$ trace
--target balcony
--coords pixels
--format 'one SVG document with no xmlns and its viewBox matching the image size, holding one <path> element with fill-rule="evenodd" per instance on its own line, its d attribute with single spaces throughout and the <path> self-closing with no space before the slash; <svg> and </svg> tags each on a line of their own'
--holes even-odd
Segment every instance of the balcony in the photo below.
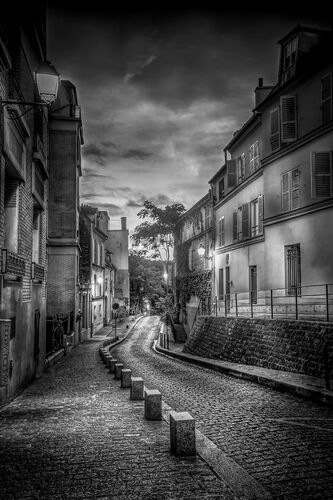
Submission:
<svg viewBox="0 0 333 500">
<path fill-rule="evenodd" d="M 1 274 L 9 274 L 14 275 L 20 277 L 24 276 L 25 272 L 25 262 L 23 258 L 19 256 L 14 252 L 10 250 L 6 249 L 2 249 L 1 254 Z"/>
<path fill-rule="evenodd" d="M 31 279 L 34 281 L 39 282 L 43 282 L 45 274 L 45 272 L 44 267 L 34 262 L 32 262 L 31 265 Z"/>
</svg>

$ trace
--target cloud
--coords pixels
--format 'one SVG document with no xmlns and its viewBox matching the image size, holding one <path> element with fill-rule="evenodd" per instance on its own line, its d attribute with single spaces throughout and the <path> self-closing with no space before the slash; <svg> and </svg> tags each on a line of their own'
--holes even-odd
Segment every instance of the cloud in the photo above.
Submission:
<svg viewBox="0 0 333 500">
<path fill-rule="evenodd" d="M 125 150 L 122 154 L 122 157 L 125 158 L 131 158 L 136 159 L 143 160 L 149 157 L 153 156 L 153 154 L 147 151 L 136 149 L 131 149 L 126 151 Z"/>
</svg>

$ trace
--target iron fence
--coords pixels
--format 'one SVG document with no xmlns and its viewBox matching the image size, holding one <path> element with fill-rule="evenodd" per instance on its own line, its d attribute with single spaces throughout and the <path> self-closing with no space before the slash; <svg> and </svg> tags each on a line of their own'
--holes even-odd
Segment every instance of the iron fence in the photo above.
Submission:
<svg viewBox="0 0 333 500">
<path fill-rule="evenodd" d="M 283 288 L 258 291 L 236 292 L 232 294 L 226 294 L 222 297 L 215 297 L 211 305 L 205 301 L 200 301 L 198 305 L 197 315 L 262 318 L 280 319 L 312 320 L 329 322 L 333 322 L 333 284 L 322 284 L 320 285 L 299 286 L 292 288 Z"/>
<path fill-rule="evenodd" d="M 52 315 L 47 317 L 46 322 L 46 352 L 47 356 L 57 351 L 65 346 L 64 336 L 69 335 L 74 329 L 74 312 L 72 311 L 69 313 L 60 313 Z"/>
</svg>

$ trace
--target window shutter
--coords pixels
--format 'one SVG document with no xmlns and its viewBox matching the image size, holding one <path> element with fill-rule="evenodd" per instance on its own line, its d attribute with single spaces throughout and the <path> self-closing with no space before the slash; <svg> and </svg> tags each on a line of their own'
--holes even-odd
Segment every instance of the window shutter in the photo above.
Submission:
<svg viewBox="0 0 333 500">
<path fill-rule="evenodd" d="M 328 123 L 332 118 L 332 74 L 330 73 L 321 79 L 321 86 L 322 84 L 321 93 L 321 102 L 322 120 L 322 124 Z"/>
<path fill-rule="evenodd" d="M 225 244 L 224 235 L 224 217 L 222 217 L 219 221 L 219 246 L 223 246 Z"/>
<path fill-rule="evenodd" d="M 271 135 L 270 140 L 272 153 L 280 148 L 280 136 L 279 115 L 279 110 L 280 109 L 276 108 L 270 112 L 270 119 Z"/>
<path fill-rule="evenodd" d="M 238 237 L 237 226 L 237 212 L 233 212 L 233 241 L 237 241 Z"/>
<path fill-rule="evenodd" d="M 249 149 L 249 160 L 250 172 L 251 174 L 254 170 L 254 145 L 251 145 Z"/>
<path fill-rule="evenodd" d="M 242 207 L 242 238 L 248 238 L 249 236 L 249 204 L 243 204 Z"/>
<path fill-rule="evenodd" d="M 236 160 L 228 160 L 227 163 L 227 174 L 228 184 L 228 188 L 232 188 L 236 186 L 237 184 L 237 165 Z"/>
<path fill-rule="evenodd" d="M 258 198 L 258 206 L 259 204 L 258 210 L 259 214 L 258 227 L 258 233 L 261 234 L 263 233 L 263 212 L 264 208 L 263 199 L 263 195 L 260 195 Z"/>
<path fill-rule="evenodd" d="M 297 120 L 296 111 L 296 96 L 283 96 L 280 98 L 281 110 L 281 138 L 282 142 L 294 142 L 297 138 L 297 127 L 296 118 Z"/>
<path fill-rule="evenodd" d="M 299 208 L 300 204 L 300 169 L 296 168 L 291 173 L 291 209 L 295 209 Z"/>
<path fill-rule="evenodd" d="M 254 155 L 253 159 L 254 165 L 254 169 L 257 169 L 259 165 L 259 141 L 256 141 L 253 146 L 254 148 Z"/>
<path fill-rule="evenodd" d="M 332 171 L 331 156 L 331 152 L 312 152 L 312 197 L 317 197 L 319 198 L 332 196 Z"/>
<path fill-rule="evenodd" d="M 289 176 L 289 172 L 281 175 L 281 208 L 283 212 L 289 211 L 290 209 L 290 197 Z"/>
</svg>

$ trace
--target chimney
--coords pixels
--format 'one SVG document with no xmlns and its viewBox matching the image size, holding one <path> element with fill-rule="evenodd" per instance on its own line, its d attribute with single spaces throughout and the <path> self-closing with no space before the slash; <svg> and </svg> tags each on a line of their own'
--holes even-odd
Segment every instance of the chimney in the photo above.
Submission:
<svg viewBox="0 0 333 500">
<path fill-rule="evenodd" d="M 264 86 L 263 79 L 261 76 L 259 79 L 258 77 L 258 85 L 255 89 L 255 107 L 257 107 L 267 96 L 270 92 L 273 87 L 274 86 Z"/>
<path fill-rule="evenodd" d="M 126 219 L 128 218 L 124 217 L 121 217 L 121 230 L 126 230 Z"/>
</svg>

